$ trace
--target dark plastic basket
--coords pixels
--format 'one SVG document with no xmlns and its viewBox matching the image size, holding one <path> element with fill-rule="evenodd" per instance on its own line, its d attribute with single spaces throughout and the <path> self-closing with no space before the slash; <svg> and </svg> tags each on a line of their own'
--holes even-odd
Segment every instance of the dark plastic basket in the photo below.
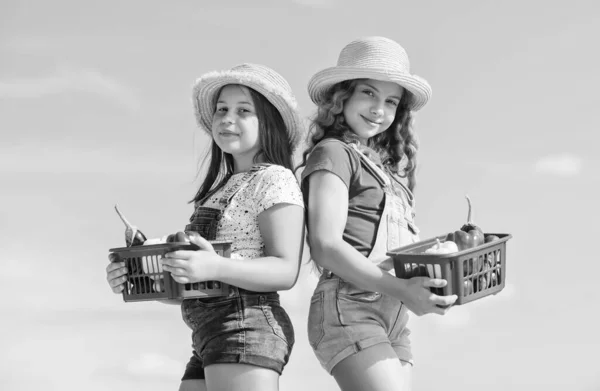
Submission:
<svg viewBox="0 0 600 391">
<path fill-rule="evenodd" d="M 433 278 L 442 278 L 447 280 L 447 286 L 440 288 L 430 288 L 433 293 L 444 296 L 454 294 L 458 296 L 455 305 L 464 304 L 492 294 L 496 294 L 504 288 L 506 279 L 506 242 L 513 236 L 509 234 L 500 234 L 486 233 L 486 235 L 496 235 L 500 239 L 476 247 L 449 254 L 425 254 L 426 250 L 434 245 L 437 239 L 443 242 L 448 234 L 446 234 L 399 248 L 387 253 L 393 258 L 396 276 L 400 278 L 407 279 L 417 276 L 425 276 Z"/>
<path fill-rule="evenodd" d="M 123 297 L 125 302 L 156 300 L 197 298 L 223 296 L 229 294 L 229 285 L 218 281 L 211 281 L 196 283 L 181 284 L 176 282 L 168 272 L 163 272 L 158 260 L 166 253 L 178 250 L 198 250 L 198 246 L 188 243 L 165 243 L 160 244 L 115 248 L 108 250 L 117 255 L 115 262 L 124 262 L 128 270 Z M 229 257 L 231 250 L 231 242 L 211 241 L 215 252 L 224 257 Z"/>
</svg>

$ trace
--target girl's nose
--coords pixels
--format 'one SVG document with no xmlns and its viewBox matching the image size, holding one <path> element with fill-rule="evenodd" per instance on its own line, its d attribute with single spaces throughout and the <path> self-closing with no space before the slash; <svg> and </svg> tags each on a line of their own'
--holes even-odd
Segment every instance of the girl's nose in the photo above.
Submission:
<svg viewBox="0 0 600 391">
<path fill-rule="evenodd" d="M 379 116 L 383 115 L 383 105 L 379 103 L 374 103 L 370 110 L 373 115 L 375 115 Z"/>
<path fill-rule="evenodd" d="M 235 122 L 233 116 L 233 115 L 228 112 L 222 119 L 221 122 L 223 124 L 232 124 Z"/>
</svg>

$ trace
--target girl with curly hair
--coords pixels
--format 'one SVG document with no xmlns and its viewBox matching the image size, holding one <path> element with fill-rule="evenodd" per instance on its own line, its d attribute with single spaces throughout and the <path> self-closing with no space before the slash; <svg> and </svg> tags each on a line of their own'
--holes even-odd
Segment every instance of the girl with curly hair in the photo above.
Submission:
<svg viewBox="0 0 600 391">
<path fill-rule="evenodd" d="M 414 112 L 423 107 L 431 95 L 431 88 L 425 80 L 410 73 L 409 62 L 405 50 L 397 43 L 384 37 L 367 37 L 353 41 L 342 50 L 337 66 L 320 71 L 312 77 L 308 85 L 309 95 L 319 109 L 311 126 L 309 145 L 303 156 L 301 184 L 308 218 L 308 235 L 311 257 L 318 267 L 321 275 L 311 300 L 308 322 L 309 341 L 320 363 L 336 380 L 342 390 L 409 390 L 413 362 L 407 325 L 409 310 L 420 316 L 429 313 L 445 314 L 458 297 L 434 295 L 429 289 L 447 285 L 446 280 L 423 277 L 415 277 L 405 280 L 394 277 L 393 261 L 386 255 L 387 251 L 419 240 L 414 218 L 414 198 L 416 159 L 418 143 L 413 124 Z"/>
</svg>

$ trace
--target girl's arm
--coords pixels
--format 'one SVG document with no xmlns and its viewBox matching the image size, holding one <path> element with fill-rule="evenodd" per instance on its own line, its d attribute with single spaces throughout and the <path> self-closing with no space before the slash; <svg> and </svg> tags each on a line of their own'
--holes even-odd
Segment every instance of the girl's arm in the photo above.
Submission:
<svg viewBox="0 0 600 391">
<path fill-rule="evenodd" d="M 265 246 L 265 257 L 250 259 L 236 259 L 222 257 L 215 253 L 210 243 L 198 235 L 191 235 L 190 240 L 202 249 L 197 251 L 187 251 L 181 250 L 168 253 L 161 260 L 164 270 L 169 271 L 176 282 L 185 283 L 216 280 L 248 290 L 261 292 L 265 292 L 289 289 L 293 287 L 298 277 L 304 241 L 304 211 L 301 206 L 287 203 L 279 203 L 261 212 L 258 217 L 259 226 Z"/>
<path fill-rule="evenodd" d="M 304 210 L 301 206 L 290 204 L 277 204 L 259 214 L 258 221 L 265 246 L 265 257 L 249 260 L 228 258 L 224 258 L 221 268 L 221 281 L 249 290 L 261 292 L 288 290 L 294 286 L 298 277 L 304 241 Z"/>
<path fill-rule="evenodd" d="M 308 224 L 309 240 L 312 258 L 320 265 L 343 279 L 352 283 L 359 287 L 368 291 L 379 292 L 395 297 L 404 302 L 415 314 L 420 315 L 431 312 L 442 314 L 448 310 L 437 307 L 437 305 L 451 305 L 456 300 L 456 296 L 438 296 L 431 293 L 428 287 L 442 287 L 446 285 L 446 281 L 424 277 L 416 277 L 409 280 L 400 279 L 386 272 L 375 265 L 349 244 L 343 240 L 343 234 L 346 223 L 348 208 L 348 189 L 342 180 L 334 174 L 324 170 L 313 172 L 309 177 L 308 214 Z"/>
</svg>

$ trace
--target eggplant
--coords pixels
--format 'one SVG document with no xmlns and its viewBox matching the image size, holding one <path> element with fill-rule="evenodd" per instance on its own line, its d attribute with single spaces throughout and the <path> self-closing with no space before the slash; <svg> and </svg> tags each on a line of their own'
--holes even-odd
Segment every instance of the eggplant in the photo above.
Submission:
<svg viewBox="0 0 600 391">
<path fill-rule="evenodd" d="M 115 205 L 115 209 L 121 219 L 126 226 L 125 235 L 125 239 L 127 247 L 143 245 L 147 238 L 137 227 L 132 225 L 128 221 L 122 214 L 119 210 L 117 205 Z"/>
</svg>

